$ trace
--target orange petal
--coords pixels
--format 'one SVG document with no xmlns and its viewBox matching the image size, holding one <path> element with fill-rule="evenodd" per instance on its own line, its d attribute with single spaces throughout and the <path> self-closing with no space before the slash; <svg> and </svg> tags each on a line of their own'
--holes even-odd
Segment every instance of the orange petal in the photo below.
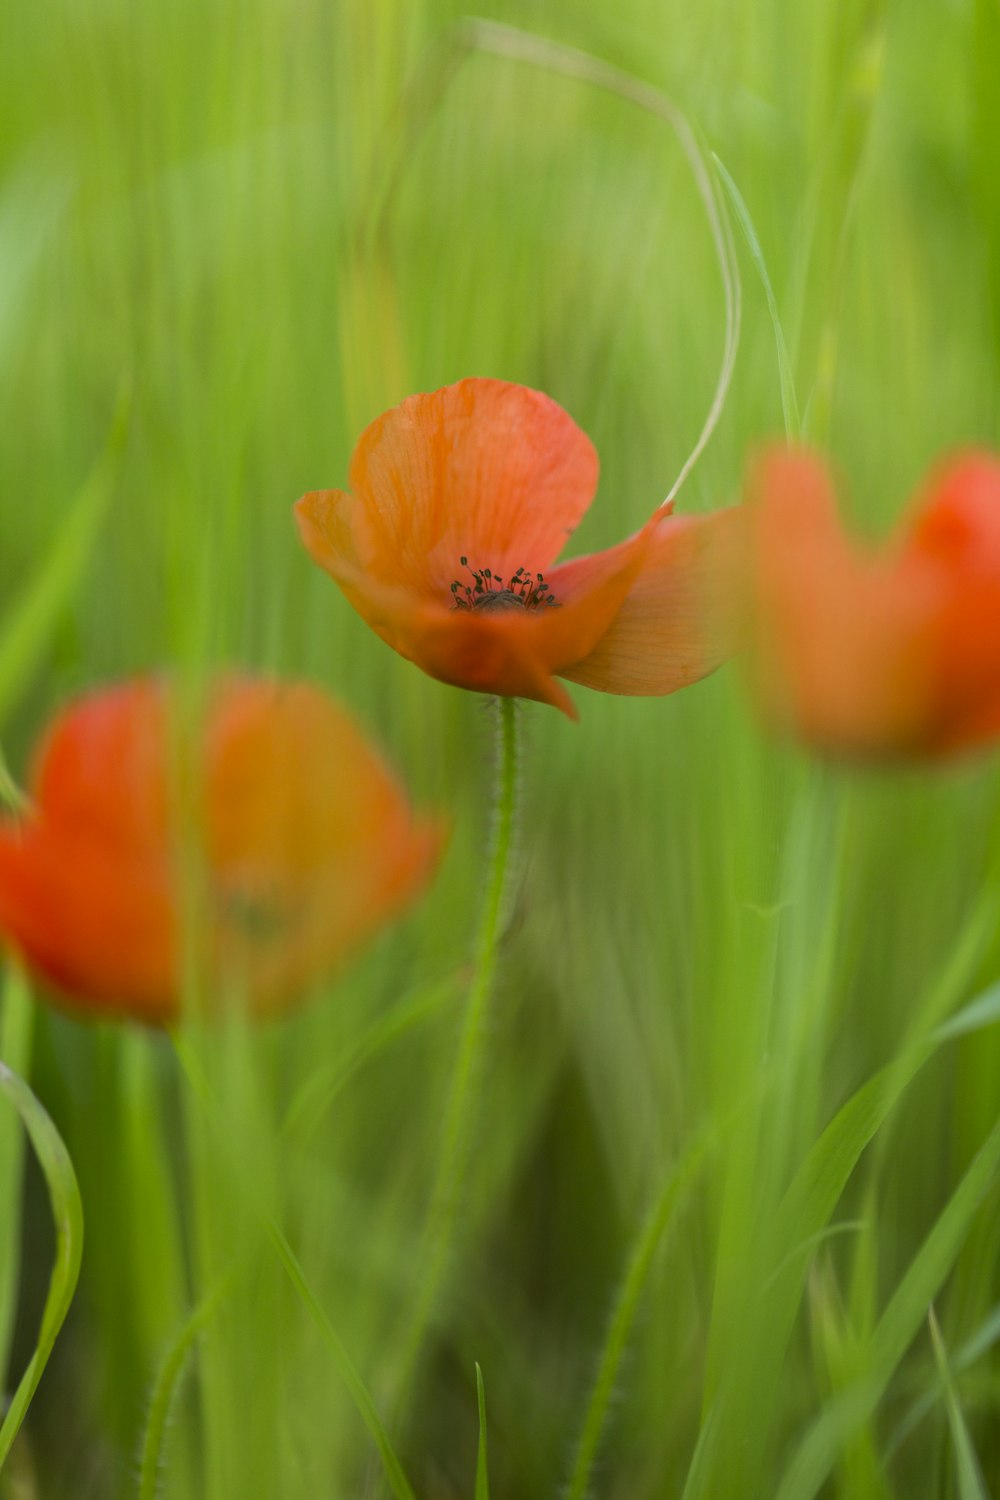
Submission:
<svg viewBox="0 0 1000 1500">
<path fill-rule="evenodd" d="M 621 545 L 550 569 L 548 565 L 586 507 L 598 475 L 593 447 L 554 402 L 536 392 L 494 381 L 469 380 L 429 396 L 413 397 L 364 433 L 351 464 L 351 479 L 358 497 L 336 490 L 310 492 L 294 507 L 302 538 L 312 557 L 336 579 L 350 602 L 381 638 L 436 679 L 473 690 L 545 701 L 575 716 L 571 700 L 556 675 L 618 692 L 667 692 L 710 671 L 730 650 L 732 603 L 721 599 L 723 539 L 734 527 L 668 521 L 662 513 Z M 520 571 L 545 574 L 555 605 L 519 610 L 509 589 L 510 610 L 456 609 L 451 584 L 464 579 L 462 560 L 505 581 Z"/>
<path fill-rule="evenodd" d="M 214 942 L 218 969 L 247 983 L 258 1002 L 273 1000 L 340 963 L 351 948 L 395 913 L 425 885 L 442 847 L 441 826 L 414 819 L 403 791 L 348 716 L 322 692 L 305 684 L 247 681 L 225 684 L 209 720 L 205 801 L 209 863 L 215 907 Z"/>
<path fill-rule="evenodd" d="M 932 479 L 902 544 L 904 556 L 936 566 L 941 578 L 941 600 L 935 613 L 934 648 L 936 691 L 935 723 L 930 732 L 935 749 L 959 751 L 1000 735 L 1000 461 L 994 454 L 972 451 L 949 462 Z"/>
<path fill-rule="evenodd" d="M 816 746 L 853 755 L 877 755 L 912 752 L 925 740 L 935 707 L 932 662 L 933 612 L 940 596 L 936 569 L 920 557 L 870 554 L 846 538 L 838 522 L 832 482 L 821 460 L 804 450 L 774 449 L 764 453 L 749 472 L 748 489 L 754 509 L 754 597 L 756 636 L 754 671 L 757 688 L 769 716 Z"/>
<path fill-rule="evenodd" d="M 352 456 L 349 475 L 352 496 L 341 502 L 342 527 L 336 536 L 326 520 L 327 545 L 343 551 L 347 561 L 383 585 L 399 587 L 431 597 L 445 597 L 452 581 L 466 575 L 460 559 L 465 555 L 473 568 L 488 568 L 506 578 L 520 567 L 543 572 L 558 554 L 590 504 L 598 479 L 598 459 L 592 444 L 563 409 L 543 393 L 499 380 L 470 378 L 430 394 L 414 395 L 376 420 L 363 433 Z M 315 503 L 309 495 L 299 505 L 309 516 Z"/>
<path fill-rule="evenodd" d="M 494 612 L 459 609 L 374 583 L 326 549 L 326 519 L 334 527 L 341 513 L 336 492 L 329 492 L 299 523 L 309 535 L 310 550 L 337 578 L 346 596 L 366 621 L 392 647 L 436 679 L 474 691 L 527 698 L 548 703 L 575 718 L 576 711 L 566 690 L 553 677 L 567 665 L 587 656 L 610 625 L 629 590 L 650 539 L 650 527 L 617 546 L 558 567 L 548 573 L 555 605 Z"/>
<path fill-rule="evenodd" d="M 78 699 L 60 713 L 48 731 L 34 763 L 31 786 L 34 799 L 45 811 L 46 825 L 70 828 L 78 839 L 91 836 L 107 848 L 136 851 L 165 850 L 168 821 L 169 706 L 166 683 L 154 678 L 142 678 L 101 690 Z"/>
<path fill-rule="evenodd" d="M 938 561 L 965 583 L 976 577 L 994 585 L 1000 576 L 1000 458 L 990 452 L 973 450 L 952 458 L 932 475 L 925 494 L 915 509 L 904 543 L 905 551 Z"/>
<path fill-rule="evenodd" d="M 176 878 L 181 845 L 200 862 L 195 875 L 197 950 L 205 956 L 208 999 L 215 1000 L 221 987 L 236 987 L 258 1010 L 276 1008 L 320 973 L 337 965 L 355 944 L 399 910 L 425 885 L 442 846 L 441 828 L 413 818 L 401 789 L 345 713 L 315 688 L 229 677 L 209 692 L 203 724 L 170 723 L 170 696 L 159 682 L 137 682 L 83 699 L 59 718 L 50 734 L 36 774 L 37 815 L 22 828 L 0 824 L 0 928 L 36 969 L 85 1008 L 116 1011 L 145 1020 L 168 1020 L 179 1014 L 180 924 Z M 174 776 L 177 735 L 187 747 Z M 177 799 L 185 790 L 192 798 L 186 810 Z"/>
<path fill-rule="evenodd" d="M 589 651 L 559 673 L 577 683 L 606 692 L 637 695 L 663 695 L 701 679 L 730 657 L 741 643 L 743 611 L 739 569 L 745 554 L 745 515 L 739 507 L 706 516 L 677 518 L 663 513 L 624 547 L 641 541 L 635 574 L 605 631 L 598 637 Z M 568 563 L 552 572 L 554 592 L 574 580 L 580 563 Z"/>
<path fill-rule="evenodd" d="M 123 857 L 112 847 L 62 834 L 39 823 L 20 829 L 0 827 L 0 929 L 20 951 L 30 966 L 79 1008 L 92 1013 L 124 1014 L 148 1022 L 165 1022 L 175 1013 L 177 986 L 174 912 L 167 869 L 160 863 Z"/>
</svg>

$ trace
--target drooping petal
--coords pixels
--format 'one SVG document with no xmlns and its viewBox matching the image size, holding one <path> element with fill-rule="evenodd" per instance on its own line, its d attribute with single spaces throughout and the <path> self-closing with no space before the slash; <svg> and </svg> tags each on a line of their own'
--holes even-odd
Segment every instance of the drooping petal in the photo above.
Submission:
<svg viewBox="0 0 1000 1500">
<path fill-rule="evenodd" d="M 964 583 L 978 577 L 993 585 L 1000 576 L 1000 459 L 990 452 L 973 450 L 954 457 L 932 474 L 925 492 L 915 508 L 903 541 L 904 551 L 938 561 Z"/>
<path fill-rule="evenodd" d="M 398 589 L 383 587 L 338 563 L 338 579 L 346 596 L 366 621 L 394 649 L 436 679 L 474 691 L 527 698 L 548 703 L 575 719 L 577 713 L 567 692 L 555 678 L 565 666 L 586 656 L 609 626 L 627 594 L 649 540 L 649 527 L 621 544 L 551 571 L 553 605 L 493 611 L 463 609 L 413 597 Z"/>
<path fill-rule="evenodd" d="M 741 508 L 731 508 L 707 516 L 678 518 L 665 513 L 631 543 L 641 538 L 635 573 L 610 622 L 585 655 L 559 670 L 562 677 L 605 692 L 636 695 L 665 695 L 701 679 L 733 655 L 743 642 L 744 592 L 740 574 L 746 551 L 745 517 Z M 553 590 L 571 590 L 584 583 L 593 559 L 580 559 L 553 570 Z"/>
<path fill-rule="evenodd" d="M 561 677 L 609 692 L 654 694 L 670 692 L 712 671 L 735 650 L 737 605 L 733 586 L 737 565 L 738 511 L 720 513 L 718 517 L 676 519 L 659 513 L 644 528 L 616 546 L 561 564 L 545 573 L 554 606 L 488 615 L 420 599 L 404 590 L 378 584 L 351 560 L 342 542 L 346 495 L 321 491 L 298 504 L 298 521 L 312 556 L 336 577 L 351 604 L 388 644 L 438 680 L 476 691 L 529 698 L 548 703 L 576 718 L 571 698 L 554 678 Z"/>
<path fill-rule="evenodd" d="M 521 567 L 544 571 L 557 556 L 588 507 L 596 489 L 599 464 L 594 446 L 559 405 L 541 392 L 499 380 L 470 378 L 432 393 L 412 396 L 373 422 L 361 436 L 350 462 L 349 483 L 353 498 L 347 518 L 354 557 L 361 568 L 382 583 L 436 596 L 464 573 L 461 557 L 468 557 L 470 565 L 507 577 Z"/>
<path fill-rule="evenodd" d="M 804 450 L 774 449 L 763 454 L 751 470 L 747 487 L 754 513 L 755 682 L 768 717 L 818 747 L 854 756 L 909 753 L 924 742 L 934 715 L 933 614 L 941 596 L 937 568 L 919 556 L 870 553 L 847 539 L 838 521 L 832 483 L 822 461 Z"/>
<path fill-rule="evenodd" d="M 904 557 L 936 568 L 941 580 L 939 602 L 934 612 L 935 720 L 930 739 L 943 751 L 965 749 L 1000 735 L 1000 462 L 994 454 L 974 451 L 960 455 L 938 470 L 931 480 L 902 542 Z"/>
</svg>

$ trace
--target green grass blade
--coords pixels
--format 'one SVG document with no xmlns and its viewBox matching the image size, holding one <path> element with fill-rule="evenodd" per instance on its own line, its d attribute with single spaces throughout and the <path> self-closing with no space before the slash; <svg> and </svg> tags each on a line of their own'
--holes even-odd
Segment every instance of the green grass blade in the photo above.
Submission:
<svg viewBox="0 0 1000 1500">
<path fill-rule="evenodd" d="M 458 996 L 463 976 L 457 973 L 440 982 L 421 987 L 386 1014 L 377 1018 L 350 1046 L 343 1055 L 324 1065 L 301 1087 L 290 1105 L 282 1125 L 282 1134 L 301 1143 L 311 1136 L 342 1091 L 359 1072 L 389 1048 L 436 1015 Z"/>
<path fill-rule="evenodd" d="M 710 1408 L 703 1417 L 697 1440 L 687 1474 L 681 1500 L 701 1500 L 706 1493 L 706 1487 L 710 1480 L 712 1453 L 712 1444 L 716 1436 L 717 1425 L 714 1408 Z"/>
<path fill-rule="evenodd" d="M 937 1044 L 967 1036 L 996 1023 L 1000 1018 L 1000 984 L 993 986 L 966 1006 L 952 1018 L 938 1027 L 933 1034 L 933 1041 Z"/>
<path fill-rule="evenodd" d="M 74 592 L 85 569 L 110 502 L 118 459 L 126 438 L 128 422 L 128 398 L 121 395 L 104 450 L 72 504 L 51 548 L 0 622 L 0 723 L 5 719 L 34 672 L 53 631 Z"/>
<path fill-rule="evenodd" d="M 397 1500 L 416 1500 L 415 1493 L 395 1452 L 370 1393 L 307 1278 L 285 1235 L 273 1217 L 265 1211 L 266 1227 L 288 1277 L 333 1356 L 339 1372 L 379 1452 L 386 1478 Z"/>
<path fill-rule="evenodd" d="M 801 422 L 791 363 L 772 285 L 758 237 L 746 203 L 731 175 L 717 154 L 713 152 L 712 159 L 720 180 L 728 197 L 749 250 L 764 291 L 772 324 L 776 345 L 786 439 L 792 442 L 798 441 L 801 435 Z"/>
<path fill-rule="evenodd" d="M 880 1320 L 868 1347 L 866 1361 L 869 1376 L 832 1403 L 801 1443 L 778 1489 L 777 1500 L 814 1500 L 834 1466 L 845 1443 L 873 1413 L 960 1252 L 972 1220 L 1000 1169 L 1000 1122 L 992 1130 L 918 1252 Z"/>
<path fill-rule="evenodd" d="M 972 1335 L 961 1347 L 952 1363 L 953 1370 L 960 1372 L 971 1367 L 1000 1340 L 1000 1305 L 994 1307 Z M 928 1414 L 933 1410 L 943 1393 L 939 1384 L 926 1392 L 914 1403 L 896 1428 L 886 1450 L 886 1460 L 890 1461 Z"/>
<path fill-rule="evenodd" d="M 971 1438 L 964 1418 L 952 1369 L 937 1319 L 932 1306 L 928 1318 L 935 1358 L 944 1388 L 946 1405 L 955 1450 L 957 1483 L 960 1500 L 990 1500 Z"/>
<path fill-rule="evenodd" d="M 23 1129 L 17 1116 L 6 1110 L 0 1116 L 0 1226 L 0 1392 L 6 1388 L 6 1374 L 14 1323 L 20 1263 L 21 1211 L 21 1188 L 24 1147 Z M 32 1012 L 30 992 L 23 970 L 11 960 L 6 968 L 0 1012 L 0 1058 L 15 1074 L 24 1075 L 28 1070 L 31 1048 Z"/>
<path fill-rule="evenodd" d="M 282 1267 L 333 1357 L 339 1373 L 379 1453 L 386 1478 L 396 1500 L 416 1500 L 415 1493 L 395 1452 L 371 1394 L 310 1283 L 287 1238 L 246 1172 L 239 1151 L 233 1146 L 210 1084 L 193 1051 L 180 1036 L 174 1036 L 175 1045 L 187 1076 L 232 1166 L 233 1172 L 272 1243 Z"/>
<path fill-rule="evenodd" d="M 83 1209 L 77 1182 L 70 1156 L 53 1122 L 26 1083 L 0 1061 L 0 1090 L 19 1114 L 40 1163 L 47 1184 L 56 1232 L 56 1257 L 35 1349 L 0 1428 L 0 1464 L 2 1468 L 40 1381 L 47 1362 L 72 1301 L 78 1279 L 83 1243 Z"/>
<path fill-rule="evenodd" d="M 489 1500 L 487 1425 L 484 1383 L 481 1368 L 477 1361 L 475 1367 L 476 1373 L 479 1432 L 475 1492 L 475 1500 Z"/>
<path fill-rule="evenodd" d="M 181 1327 L 176 1338 L 166 1352 L 154 1383 L 142 1442 L 137 1500 L 156 1500 L 159 1490 L 167 1426 L 189 1357 L 200 1335 L 212 1320 L 219 1305 L 229 1291 L 233 1278 L 227 1278 L 204 1297 Z"/>
<path fill-rule="evenodd" d="M 947 1022 L 937 1028 L 926 1041 L 914 1043 L 905 1053 L 862 1085 L 843 1106 L 814 1145 L 785 1196 L 779 1214 L 776 1242 L 782 1245 L 802 1245 L 814 1240 L 826 1225 L 863 1152 L 923 1066 L 944 1043 L 994 1025 L 1000 1018 L 1000 986 L 994 986 L 972 1001 Z"/>
</svg>

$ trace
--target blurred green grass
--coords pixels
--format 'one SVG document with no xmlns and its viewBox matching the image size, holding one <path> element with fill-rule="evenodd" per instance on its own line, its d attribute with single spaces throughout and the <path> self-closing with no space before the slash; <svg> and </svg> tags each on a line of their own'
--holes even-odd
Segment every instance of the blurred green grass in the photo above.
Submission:
<svg viewBox="0 0 1000 1500">
<path fill-rule="evenodd" d="M 206 1117 L 166 1039 L 39 1014 L 31 1083 L 64 1130 L 88 1218 L 81 1292 L 27 1424 L 20 1464 L 45 1500 L 133 1497 L 152 1380 L 193 1308 L 224 1282 L 227 1294 L 198 1340 L 167 1425 L 162 1494 L 172 1500 L 379 1495 L 369 1439 L 308 1313 L 284 1279 L 233 1162 L 250 1174 L 379 1405 L 421 1500 L 473 1495 L 478 1437 L 475 1360 L 485 1376 L 493 1496 L 552 1496 L 569 1476 L 612 1297 L 650 1202 L 699 1130 L 719 1135 L 655 1259 L 592 1479 L 605 1498 L 774 1495 L 802 1438 L 866 1372 L 874 1326 L 997 1117 L 1000 1044 L 987 1030 L 945 1048 L 914 1081 L 835 1214 L 848 1228 L 809 1247 L 774 1244 L 778 1200 L 827 1121 L 869 1074 L 898 1055 L 943 973 L 952 1010 L 1000 972 L 1000 922 L 967 928 L 1000 884 L 996 762 L 893 777 L 818 766 L 760 740 L 733 669 L 668 701 L 617 700 L 577 691 L 581 724 L 529 705 L 519 892 L 503 960 L 460 1263 L 416 1389 L 394 1402 L 391 1389 L 460 1011 L 451 991 L 343 1085 L 307 1134 L 280 1134 L 294 1100 L 399 1004 L 462 971 L 469 955 L 487 834 L 490 739 L 485 703 L 427 680 L 374 639 L 296 542 L 289 506 L 303 490 L 342 483 L 356 433 L 389 403 L 468 374 L 498 375 L 546 388 L 598 443 L 603 481 L 578 550 L 620 539 L 666 494 L 698 433 L 714 387 L 723 341 L 722 289 L 698 197 L 670 132 L 623 101 L 514 61 L 470 56 L 441 93 L 432 87 L 459 9 L 445 0 L 48 5 L 13 3 L 0 62 L 0 612 L 56 547 L 73 500 L 107 442 L 123 382 L 132 406 L 110 510 L 88 568 L 4 731 L 7 759 L 20 770 L 43 719 L 75 689 L 163 664 L 194 673 L 232 662 L 312 677 L 342 695 L 387 747 L 418 799 L 454 816 L 449 858 L 427 902 L 309 1008 L 280 1026 L 197 1039 L 226 1137 Z M 883 530 L 942 449 L 1000 438 L 1000 238 L 996 208 L 996 0 L 904 4 L 621 0 L 614 8 L 511 0 L 488 14 L 592 51 L 669 93 L 731 173 L 753 217 L 788 341 L 806 437 L 830 447 L 860 525 Z M 845 1441 L 824 1494 L 855 1500 L 955 1494 L 949 1401 L 925 1326 L 875 1412 Z M 935 1308 L 958 1399 L 988 1487 L 1000 1491 L 997 1357 L 956 1358 L 1000 1299 L 996 1197 L 978 1211 Z M 781 396 L 768 306 L 743 245 L 744 311 L 740 357 L 719 431 L 678 499 L 681 510 L 735 499 L 748 446 L 781 432 Z M 29 1175 L 17 1360 L 28 1357 L 52 1253 L 39 1183 Z M 775 1263 L 806 1255 L 808 1288 L 787 1353 L 775 1348 L 767 1292 Z M 926 1391 L 932 1408 L 890 1459 L 893 1432 Z"/>
</svg>

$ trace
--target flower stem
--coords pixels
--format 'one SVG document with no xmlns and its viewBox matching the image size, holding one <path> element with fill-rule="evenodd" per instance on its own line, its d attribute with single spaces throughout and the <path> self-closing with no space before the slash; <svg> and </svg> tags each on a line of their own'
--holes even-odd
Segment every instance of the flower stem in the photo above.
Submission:
<svg viewBox="0 0 1000 1500">
<path fill-rule="evenodd" d="M 519 733 L 517 700 L 507 697 L 496 699 L 498 759 L 492 817 L 490 854 L 484 903 L 477 935 L 473 973 L 444 1118 L 434 1182 L 426 1225 L 424 1274 L 414 1299 L 412 1316 L 401 1344 L 399 1392 L 404 1393 L 409 1385 L 451 1261 L 475 1128 L 475 1113 L 488 1029 L 488 1017 L 506 908 L 517 813 L 519 769 Z"/>
</svg>

